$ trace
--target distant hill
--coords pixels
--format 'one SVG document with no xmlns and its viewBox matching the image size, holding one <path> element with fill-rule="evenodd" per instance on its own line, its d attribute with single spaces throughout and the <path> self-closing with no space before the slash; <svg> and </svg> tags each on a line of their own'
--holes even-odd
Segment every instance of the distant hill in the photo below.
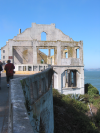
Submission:
<svg viewBox="0 0 100 133">
<path fill-rule="evenodd" d="M 98 69 L 84 69 L 84 71 L 100 71 L 100 68 L 96 68 Z"/>
</svg>

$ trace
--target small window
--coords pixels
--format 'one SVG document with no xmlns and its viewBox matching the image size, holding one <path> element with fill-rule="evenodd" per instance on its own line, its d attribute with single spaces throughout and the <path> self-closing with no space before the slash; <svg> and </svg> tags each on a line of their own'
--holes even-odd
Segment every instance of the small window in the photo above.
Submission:
<svg viewBox="0 0 100 133">
<path fill-rule="evenodd" d="M 5 53 L 5 50 L 3 50 L 3 53 Z"/>
<path fill-rule="evenodd" d="M 80 58 L 79 55 L 79 49 L 76 49 L 76 58 Z"/>
<path fill-rule="evenodd" d="M 5 59 L 5 56 L 3 56 L 3 59 Z"/>
</svg>

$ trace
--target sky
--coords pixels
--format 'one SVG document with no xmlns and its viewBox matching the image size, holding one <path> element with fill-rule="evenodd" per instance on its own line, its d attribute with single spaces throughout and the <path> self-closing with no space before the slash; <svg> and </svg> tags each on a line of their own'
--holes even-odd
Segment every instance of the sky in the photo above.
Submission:
<svg viewBox="0 0 100 133">
<path fill-rule="evenodd" d="M 13 39 L 14 36 L 18 36 L 16 35 L 19 34 L 19 29 L 21 28 L 22 33 L 26 28 L 30 28 L 32 25 L 32 23 L 41 24 L 48 24 L 55 23 L 57 29 L 59 29 L 65 34 L 72 38 L 74 41 L 78 41 L 83 40 L 83 49 L 84 65 L 86 69 L 93 68 L 100 68 L 100 0 L 0 0 L 0 50 L 5 44 L 6 46 L 6 41 L 8 41 L 8 39 Z M 1 57 L 1 51 L 0 53 L 0 59 Z"/>
</svg>

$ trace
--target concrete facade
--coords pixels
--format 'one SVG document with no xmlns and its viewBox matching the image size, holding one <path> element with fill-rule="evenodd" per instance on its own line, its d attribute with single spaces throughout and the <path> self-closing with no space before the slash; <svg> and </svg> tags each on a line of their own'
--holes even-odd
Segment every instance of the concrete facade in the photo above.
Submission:
<svg viewBox="0 0 100 133">
<path fill-rule="evenodd" d="M 8 57 L 15 65 L 26 65 L 30 64 L 35 66 L 40 65 L 41 65 L 41 60 L 43 60 L 43 64 L 48 64 L 52 65 L 55 73 L 54 74 L 54 82 L 53 87 L 59 90 L 60 93 L 68 94 L 71 93 L 77 93 L 84 94 L 84 73 L 83 54 L 83 41 L 74 41 L 73 39 L 66 35 L 60 30 L 55 28 L 55 24 L 47 25 L 32 23 L 32 27 L 31 28 L 27 28 L 24 32 L 20 33 L 12 39 L 9 39 L 6 46 L 8 49 Z M 48 55 L 47 57 L 44 53 L 40 54 L 39 49 L 48 49 Z M 44 32 L 46 33 L 46 40 L 44 41 L 41 40 L 41 33 Z M 52 57 L 50 54 L 50 50 L 53 49 L 54 49 L 54 54 Z M 4 47 L 0 50 L 2 51 L 4 48 Z M 24 71 L 26 70 L 24 69 L 23 69 Z M 33 69 L 30 70 L 33 71 Z"/>
</svg>

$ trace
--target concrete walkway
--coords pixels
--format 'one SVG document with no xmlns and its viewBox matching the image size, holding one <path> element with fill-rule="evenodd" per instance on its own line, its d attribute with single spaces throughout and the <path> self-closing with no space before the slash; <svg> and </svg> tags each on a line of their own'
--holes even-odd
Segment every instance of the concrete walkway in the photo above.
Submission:
<svg viewBox="0 0 100 133">
<path fill-rule="evenodd" d="M 1 75 L 1 83 L 0 98 L 0 133 L 8 133 L 8 120 L 9 106 L 9 88 L 7 88 L 6 76 L 3 72 Z M 30 76 L 28 75 L 14 75 L 14 78 L 16 78 L 24 76 Z"/>
</svg>

